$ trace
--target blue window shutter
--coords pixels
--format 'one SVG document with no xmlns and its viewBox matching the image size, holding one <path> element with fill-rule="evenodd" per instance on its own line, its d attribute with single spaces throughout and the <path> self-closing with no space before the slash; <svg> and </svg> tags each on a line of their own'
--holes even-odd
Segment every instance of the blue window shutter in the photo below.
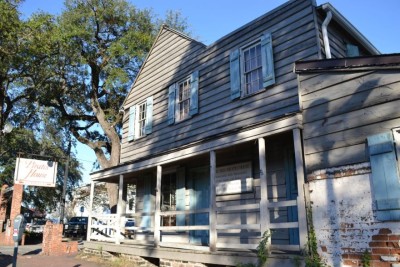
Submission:
<svg viewBox="0 0 400 267">
<path fill-rule="evenodd" d="M 148 213 L 152 212 L 151 211 L 152 204 L 151 193 L 151 177 L 144 177 L 144 187 L 143 206 L 143 212 Z M 147 228 L 151 227 L 151 215 L 144 215 L 146 216 L 142 216 L 140 227 L 144 227 Z"/>
<path fill-rule="evenodd" d="M 230 53 L 230 77 L 231 95 L 231 99 L 233 100 L 239 98 L 241 95 L 241 83 L 240 62 L 240 52 L 238 48 Z"/>
<path fill-rule="evenodd" d="M 176 209 L 179 211 L 185 210 L 186 206 L 186 197 L 185 176 L 185 168 L 180 168 L 177 170 L 176 187 Z M 184 226 L 185 224 L 185 217 L 187 217 L 183 214 L 181 215 L 177 215 L 176 218 L 176 222 L 177 226 Z"/>
<path fill-rule="evenodd" d="M 387 132 L 371 136 L 368 137 L 368 147 L 370 158 L 372 174 L 372 182 L 374 198 L 376 202 L 377 214 L 377 219 L 383 221 L 396 220 L 400 220 L 400 184 L 393 137 L 391 132 Z"/>
<path fill-rule="evenodd" d="M 136 106 L 131 106 L 129 110 L 129 120 L 128 137 L 128 141 L 132 141 L 134 140 L 135 132 L 135 121 L 136 115 L 135 117 L 136 111 Z"/>
<path fill-rule="evenodd" d="M 148 134 L 152 133 L 153 115 L 153 97 L 151 96 L 147 98 L 146 103 L 146 114 L 145 129 L 145 133 Z"/>
<path fill-rule="evenodd" d="M 359 53 L 359 49 L 358 46 L 350 44 L 346 44 L 346 55 L 349 57 L 356 57 L 360 55 Z"/>
<path fill-rule="evenodd" d="M 190 109 L 189 114 L 190 116 L 194 115 L 198 113 L 198 97 L 199 77 L 199 71 L 195 71 L 191 74 L 190 79 L 191 84 L 190 97 Z"/>
<path fill-rule="evenodd" d="M 168 102 L 168 123 L 169 125 L 174 124 L 175 120 L 175 100 L 176 88 L 176 84 L 174 84 L 169 87 Z"/>
<path fill-rule="evenodd" d="M 265 33 L 261 38 L 261 48 L 262 64 L 263 86 L 267 87 L 274 84 L 275 82 L 274 66 L 273 53 L 272 42 L 272 38 L 270 33 Z"/>
</svg>

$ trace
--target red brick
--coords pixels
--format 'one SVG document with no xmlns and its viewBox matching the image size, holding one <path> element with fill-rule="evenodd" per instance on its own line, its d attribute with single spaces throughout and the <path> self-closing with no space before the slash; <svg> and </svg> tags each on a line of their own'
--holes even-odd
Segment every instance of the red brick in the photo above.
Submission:
<svg viewBox="0 0 400 267">
<path fill-rule="evenodd" d="M 387 246 L 393 248 L 399 248 L 400 246 L 398 241 L 396 242 L 387 242 Z"/>
<path fill-rule="evenodd" d="M 369 245 L 371 248 L 378 247 L 384 248 L 388 246 L 387 243 L 388 242 L 374 241 L 372 242 L 370 242 Z"/>
<path fill-rule="evenodd" d="M 372 235 L 372 240 L 375 241 L 385 241 L 390 240 L 388 235 L 374 235 L 373 237 Z"/>
<path fill-rule="evenodd" d="M 358 266 L 358 261 L 356 260 L 343 260 L 343 264 L 345 265 L 352 266 Z"/>
<path fill-rule="evenodd" d="M 391 263 L 387 262 L 376 261 L 372 261 L 371 263 L 371 267 L 391 267 Z"/>
<path fill-rule="evenodd" d="M 393 232 L 391 230 L 387 228 L 382 228 L 384 229 L 380 229 L 379 234 L 390 234 Z"/>
<path fill-rule="evenodd" d="M 388 238 L 388 240 L 393 241 L 399 241 L 400 239 L 400 235 L 389 235 Z"/>
<path fill-rule="evenodd" d="M 372 248 L 372 254 L 385 255 L 389 255 L 390 253 L 390 248 Z"/>
</svg>

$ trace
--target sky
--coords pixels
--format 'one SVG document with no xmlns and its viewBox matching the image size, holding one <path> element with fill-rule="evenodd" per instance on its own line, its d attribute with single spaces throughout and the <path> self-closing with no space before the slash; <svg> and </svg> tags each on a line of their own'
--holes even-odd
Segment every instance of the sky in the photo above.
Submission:
<svg viewBox="0 0 400 267">
<path fill-rule="evenodd" d="M 196 39 L 208 45 L 214 42 L 238 28 L 286 2 L 286 0 L 247 0 L 240 2 L 237 0 L 202 0 L 198 1 L 188 0 L 129 0 L 132 4 L 141 9 L 151 9 L 155 15 L 162 18 L 167 10 L 173 10 L 180 11 L 183 16 L 186 17 L 192 34 Z M 399 14 L 400 8 L 400 0 L 331 0 L 330 3 L 352 24 L 382 53 L 400 53 L 400 18 Z M 63 9 L 63 4 L 64 0 L 25 0 L 20 11 L 25 19 L 34 12 L 43 11 L 55 14 L 60 14 Z M 92 165 L 95 160 L 94 153 L 83 145 L 77 147 L 77 157 L 84 166 L 84 182 L 89 182 L 89 174 L 92 169 Z M 329 1 L 317 0 L 317 5 L 323 4 Z"/>
</svg>

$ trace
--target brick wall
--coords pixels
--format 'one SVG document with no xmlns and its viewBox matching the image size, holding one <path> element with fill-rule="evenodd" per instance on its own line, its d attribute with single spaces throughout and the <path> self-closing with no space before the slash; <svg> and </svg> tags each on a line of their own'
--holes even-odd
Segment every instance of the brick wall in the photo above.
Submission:
<svg viewBox="0 0 400 267">
<path fill-rule="evenodd" d="M 11 246 L 14 245 L 13 236 L 12 238 L 14 227 L 13 227 L 15 217 L 20 214 L 21 210 L 21 206 L 23 194 L 23 185 L 15 184 L 13 187 L 13 194 L 11 207 L 10 216 L 10 225 L 6 225 L 6 231 L 0 234 L 0 244 L 3 245 L 7 245 Z"/>
<path fill-rule="evenodd" d="M 370 267 L 400 267 L 400 222 L 381 222 L 376 219 L 375 206 L 371 192 L 371 178 L 364 165 L 360 165 L 363 170 L 357 170 L 357 166 L 348 166 L 344 169 L 352 171 L 336 171 L 334 175 L 314 175 L 313 180 L 309 181 L 310 201 L 312 209 L 313 222 L 318 244 L 318 252 L 328 266 L 363 266 L 361 261 L 370 258 Z M 322 174 L 330 172 L 321 171 Z"/>
<path fill-rule="evenodd" d="M 174 260 L 160 259 L 160 267 L 206 267 L 207 265 L 200 263 L 184 261 Z"/>
<path fill-rule="evenodd" d="M 45 226 L 43 234 L 42 253 L 49 256 L 55 256 L 67 254 L 76 254 L 78 251 L 78 241 L 73 241 L 63 242 L 62 240 L 63 224 L 54 224 L 48 221 Z"/>
</svg>

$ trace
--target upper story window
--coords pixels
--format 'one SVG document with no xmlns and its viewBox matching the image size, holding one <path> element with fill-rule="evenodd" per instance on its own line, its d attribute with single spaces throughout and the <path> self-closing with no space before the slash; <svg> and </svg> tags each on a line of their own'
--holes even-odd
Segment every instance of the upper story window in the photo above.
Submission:
<svg viewBox="0 0 400 267">
<path fill-rule="evenodd" d="M 181 82 L 180 81 L 178 85 L 177 104 L 177 121 L 180 121 L 185 119 L 189 117 L 190 97 L 190 90 L 191 80 L 192 79 L 188 78 L 187 79 Z"/>
<path fill-rule="evenodd" d="M 136 105 L 130 107 L 129 114 L 128 142 L 142 137 L 143 137 L 152 132 L 152 125 L 153 103 L 153 97 L 149 97 L 143 102 Z"/>
<path fill-rule="evenodd" d="M 230 69 L 231 91 L 231 99 L 234 99 L 247 96 L 258 92 L 275 83 L 274 65 L 271 34 L 267 33 L 262 35 L 260 39 L 247 46 L 233 50 L 230 55 Z"/>
<path fill-rule="evenodd" d="M 242 50 L 244 64 L 243 62 L 244 94 L 246 95 L 254 93 L 258 91 L 263 88 L 262 77 L 262 73 L 261 50 L 261 44 L 259 43 L 257 44 Z"/>
<path fill-rule="evenodd" d="M 178 82 L 173 84 L 169 87 L 168 104 L 168 124 L 173 124 L 185 120 L 198 113 L 198 96 L 199 76 L 199 72 L 195 71 L 188 77 Z"/>
</svg>

